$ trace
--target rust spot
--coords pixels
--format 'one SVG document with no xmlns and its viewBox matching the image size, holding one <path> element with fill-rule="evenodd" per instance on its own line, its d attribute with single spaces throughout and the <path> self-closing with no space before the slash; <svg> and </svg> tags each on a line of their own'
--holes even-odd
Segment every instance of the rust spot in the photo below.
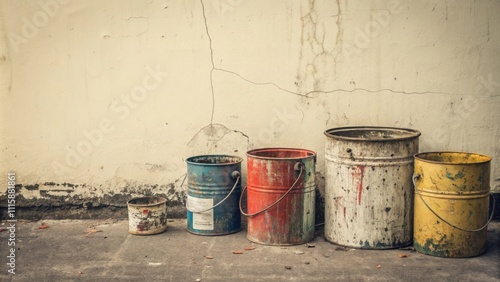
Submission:
<svg viewBox="0 0 500 282">
<path fill-rule="evenodd" d="M 142 221 L 137 225 L 137 229 L 140 231 L 145 231 L 149 230 L 149 221 Z"/>
<path fill-rule="evenodd" d="M 149 215 L 150 211 L 147 209 L 146 209 L 141 212 L 144 214 Z"/>
</svg>

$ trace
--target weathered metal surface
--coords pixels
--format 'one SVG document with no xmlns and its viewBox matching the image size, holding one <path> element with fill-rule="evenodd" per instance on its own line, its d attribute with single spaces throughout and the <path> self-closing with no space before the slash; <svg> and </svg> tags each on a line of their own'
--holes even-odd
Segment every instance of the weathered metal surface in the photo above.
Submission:
<svg viewBox="0 0 500 282">
<path fill-rule="evenodd" d="M 315 175 L 316 153 L 310 150 L 281 148 L 258 149 L 247 152 L 247 185 L 248 189 L 247 202 L 248 214 L 264 211 L 248 218 L 247 237 L 250 241 L 267 245 L 294 245 L 306 243 L 314 239 L 315 235 Z M 278 201 L 295 182 L 296 186 L 277 204 L 266 210 L 266 209 Z"/>
<path fill-rule="evenodd" d="M 141 198 L 136 198 L 132 199 L 127 202 L 128 207 L 129 229 L 129 233 L 137 235 L 149 235 L 161 233 L 167 230 L 167 199 L 160 197 L 143 197 Z"/>
<path fill-rule="evenodd" d="M 330 129 L 324 132 L 327 137 L 325 152 L 326 165 L 325 210 L 325 239 L 336 244 L 355 248 L 372 249 L 384 249 L 401 247 L 412 243 L 412 227 L 413 195 L 412 185 L 413 161 L 413 155 L 418 152 L 418 138 L 420 132 L 408 129 L 381 127 L 345 127 Z"/>
<path fill-rule="evenodd" d="M 483 155 L 459 152 L 430 152 L 415 155 L 415 202 L 414 225 L 414 246 L 417 251 L 425 254 L 442 257 L 470 257 L 482 254 L 485 250 L 486 246 L 490 183 L 490 157 Z"/>
<path fill-rule="evenodd" d="M 187 164 L 188 195 L 187 204 L 188 209 L 187 214 L 187 230 L 192 233 L 200 235 L 223 235 L 237 232 L 241 230 L 241 215 L 239 209 L 238 203 L 241 193 L 241 183 L 240 178 L 242 158 L 236 156 L 220 155 L 205 155 L 191 157 L 186 160 Z M 233 187 L 234 191 L 230 194 Z"/>
</svg>

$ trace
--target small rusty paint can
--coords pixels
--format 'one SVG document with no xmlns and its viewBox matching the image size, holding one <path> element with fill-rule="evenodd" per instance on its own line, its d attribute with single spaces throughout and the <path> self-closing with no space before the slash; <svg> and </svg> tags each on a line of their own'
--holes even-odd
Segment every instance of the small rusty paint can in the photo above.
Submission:
<svg viewBox="0 0 500 282">
<path fill-rule="evenodd" d="M 414 246 L 417 251 L 429 255 L 443 257 L 471 257 L 481 255 L 486 250 L 487 226 L 489 221 L 488 216 L 490 188 L 490 167 L 491 157 L 479 154 L 460 152 L 428 152 L 415 155 L 415 172 L 414 177 L 415 193 L 414 234 Z"/>
<path fill-rule="evenodd" d="M 161 233 L 167 230 L 167 198 L 153 196 L 151 197 L 144 197 L 131 199 L 127 203 L 128 207 L 129 229 L 129 233 L 136 235 L 149 235 Z"/>
<path fill-rule="evenodd" d="M 343 127 L 330 129 L 324 132 L 327 137 L 325 151 L 326 168 L 325 207 L 325 227 L 324 236 L 327 241 L 344 246 L 366 249 L 387 249 L 400 247 L 412 244 L 413 194 L 412 185 L 413 161 L 413 155 L 418 152 L 418 139 L 420 132 L 410 129 L 386 127 L 358 126 L 360 127 Z"/>
<path fill-rule="evenodd" d="M 188 196 L 186 205 L 187 211 L 187 231 L 194 234 L 201 235 L 222 235 L 234 233 L 241 230 L 241 215 L 239 210 L 238 203 L 241 193 L 241 163 L 243 159 L 237 156 L 221 155 L 202 155 L 190 157 L 186 160 L 187 164 Z"/>
<path fill-rule="evenodd" d="M 294 245 L 307 243 L 315 238 L 315 175 L 316 153 L 309 150 L 289 148 L 265 148 L 247 151 L 247 213 L 242 210 L 240 198 L 240 208 L 243 214 L 248 216 L 247 237 L 250 241 L 266 245 Z"/>
</svg>

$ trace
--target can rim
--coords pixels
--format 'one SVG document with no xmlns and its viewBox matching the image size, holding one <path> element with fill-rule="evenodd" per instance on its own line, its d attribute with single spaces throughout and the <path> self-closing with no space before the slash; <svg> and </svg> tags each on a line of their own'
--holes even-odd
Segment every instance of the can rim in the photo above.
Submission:
<svg viewBox="0 0 500 282">
<path fill-rule="evenodd" d="M 242 162 L 243 162 L 243 158 L 237 156 L 221 154 L 210 154 L 208 155 L 200 155 L 192 156 L 186 159 L 186 163 L 196 165 L 221 166 L 224 165 L 231 165 L 238 164 Z M 198 158 L 229 158 L 234 160 L 232 161 L 221 163 L 210 163 L 198 162 L 194 160 Z"/>
<path fill-rule="evenodd" d="M 286 148 L 282 147 L 276 148 L 272 147 L 270 148 L 264 148 L 254 149 L 246 152 L 247 157 L 256 158 L 254 159 L 273 160 L 298 160 L 311 158 L 315 158 L 317 153 L 311 150 L 298 148 Z M 306 152 L 308 156 L 288 157 L 275 157 L 263 156 L 255 155 L 255 153 L 260 152 L 275 151 L 277 150 L 285 151 L 298 152 Z"/>
<path fill-rule="evenodd" d="M 411 139 L 415 138 L 421 135 L 421 132 L 417 130 L 406 128 L 391 127 L 375 126 L 351 126 L 347 127 L 340 127 L 328 129 L 323 132 L 326 136 L 334 139 L 352 141 L 377 142 L 383 142 L 404 140 Z M 362 130 L 375 130 L 380 131 L 384 130 L 386 131 L 390 131 L 394 133 L 401 133 L 401 136 L 392 137 L 388 138 L 382 136 L 378 138 L 374 137 L 370 138 L 356 137 L 345 136 L 334 134 L 337 133 L 352 131 L 360 131 Z"/>
<path fill-rule="evenodd" d="M 148 196 L 144 197 L 139 197 L 133 198 L 127 201 L 127 203 L 129 206 L 136 207 L 148 207 L 157 205 L 161 205 L 167 202 L 167 199 L 163 197 L 157 196 Z M 157 201 L 150 203 L 133 203 L 133 201 L 143 200 L 147 200 L 145 199 L 154 199 Z"/>
<path fill-rule="evenodd" d="M 431 152 L 424 152 L 415 154 L 414 157 L 417 160 L 428 163 L 446 165 L 468 165 L 481 164 L 491 162 L 492 158 L 489 156 L 482 154 L 468 152 L 446 151 L 435 151 Z M 424 158 L 422 156 L 426 155 L 430 155 L 431 154 L 446 154 L 467 155 L 474 155 L 485 159 L 483 160 L 482 160 L 474 162 L 463 162 L 465 161 L 459 162 L 437 161 Z"/>
</svg>

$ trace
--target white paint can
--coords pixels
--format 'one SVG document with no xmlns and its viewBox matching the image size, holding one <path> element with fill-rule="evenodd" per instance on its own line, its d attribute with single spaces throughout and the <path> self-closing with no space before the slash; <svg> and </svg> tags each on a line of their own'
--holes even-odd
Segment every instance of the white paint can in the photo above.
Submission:
<svg viewBox="0 0 500 282">
<path fill-rule="evenodd" d="M 325 152 L 326 167 L 325 206 L 325 239 L 336 244 L 350 247 L 366 249 L 384 249 L 401 247 L 412 243 L 413 223 L 413 188 L 412 184 L 413 164 L 413 155 L 418 153 L 418 137 L 421 133 L 415 130 L 398 128 L 361 126 L 336 128 L 325 131 L 327 138 Z"/>
<path fill-rule="evenodd" d="M 151 197 L 144 197 L 131 199 L 127 203 L 128 207 L 129 229 L 129 233 L 137 235 L 149 235 L 163 233 L 167 228 L 167 204 L 166 206 L 167 199 L 161 197 L 153 196 Z"/>
</svg>

